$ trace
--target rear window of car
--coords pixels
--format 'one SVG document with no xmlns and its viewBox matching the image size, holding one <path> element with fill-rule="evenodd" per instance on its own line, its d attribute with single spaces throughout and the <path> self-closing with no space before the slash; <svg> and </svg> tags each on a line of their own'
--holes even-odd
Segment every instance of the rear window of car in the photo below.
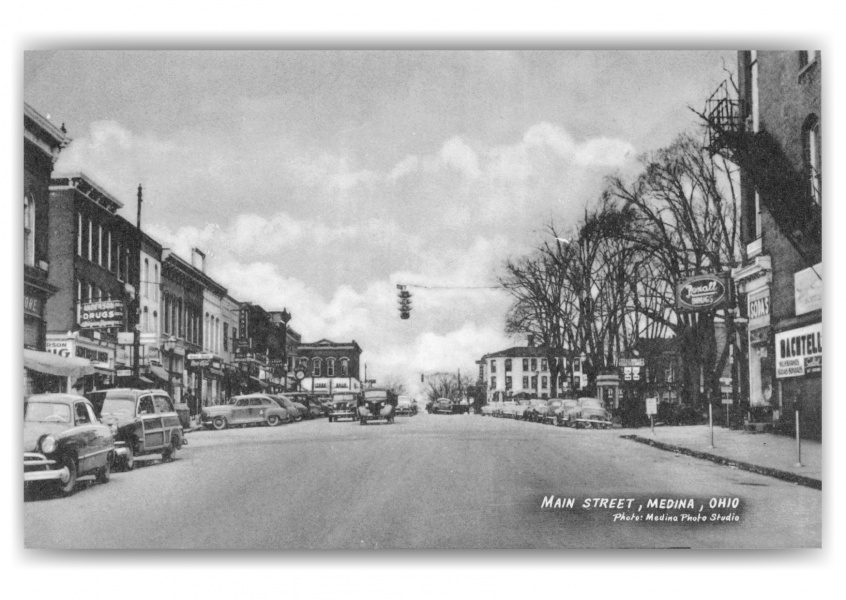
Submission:
<svg viewBox="0 0 846 600">
<path fill-rule="evenodd" d="M 155 408 L 157 413 L 163 413 L 174 412 L 173 407 L 168 397 L 163 396 L 154 396 L 154 402 Z"/>
</svg>

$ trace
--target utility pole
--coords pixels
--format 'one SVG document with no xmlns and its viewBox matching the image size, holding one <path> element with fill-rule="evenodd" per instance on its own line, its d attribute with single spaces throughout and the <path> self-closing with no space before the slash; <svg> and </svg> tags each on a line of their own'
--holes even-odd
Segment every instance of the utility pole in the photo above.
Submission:
<svg viewBox="0 0 846 600">
<path fill-rule="evenodd" d="M 135 314 L 133 329 L 133 377 L 137 384 L 140 377 L 140 363 L 139 359 L 140 341 L 141 287 L 146 282 L 141 282 L 140 278 L 142 258 L 141 256 L 142 248 L 141 219 L 142 193 L 142 187 L 139 183 L 137 194 L 137 210 L 138 248 L 138 254 L 136 264 L 139 273 L 138 288 L 136 291 L 134 304 Z"/>
</svg>

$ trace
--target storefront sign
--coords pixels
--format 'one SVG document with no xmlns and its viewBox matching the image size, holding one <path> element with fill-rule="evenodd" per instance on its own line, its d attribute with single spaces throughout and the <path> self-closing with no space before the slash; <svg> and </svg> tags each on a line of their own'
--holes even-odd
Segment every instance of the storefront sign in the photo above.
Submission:
<svg viewBox="0 0 846 600">
<path fill-rule="evenodd" d="M 75 354 L 72 340 L 48 340 L 46 342 L 46 351 L 64 357 L 69 357 Z"/>
<path fill-rule="evenodd" d="M 249 309 L 246 307 L 242 307 L 239 312 L 239 335 L 241 340 L 249 338 L 248 332 L 249 320 Z"/>
<path fill-rule="evenodd" d="M 186 358 L 191 361 L 211 361 L 214 357 L 214 353 L 189 353 Z"/>
<path fill-rule="evenodd" d="M 41 318 L 43 315 L 43 302 L 40 298 L 26 295 L 24 295 L 24 313 Z"/>
<path fill-rule="evenodd" d="M 822 309 L 822 262 L 812 267 L 798 272 L 794 274 L 794 282 L 795 312 L 797 316 L 803 314 Z"/>
<path fill-rule="evenodd" d="M 720 274 L 710 274 L 706 275 L 700 275 L 688 278 L 678 285 L 676 293 L 677 309 L 687 311 L 709 311 L 723 306 L 726 302 L 728 295 L 728 283 L 726 275 Z"/>
<path fill-rule="evenodd" d="M 820 373 L 822 369 L 822 324 L 818 323 L 809 326 L 776 334 L 775 348 L 776 354 L 776 378 L 783 378 L 801 376 L 812 373 Z"/>
<path fill-rule="evenodd" d="M 756 329 L 762 327 L 770 326 L 770 294 L 769 287 L 754 293 L 750 293 L 747 300 L 747 312 L 750 329 Z"/>
<path fill-rule="evenodd" d="M 114 300 L 94 302 L 81 303 L 78 310 L 80 327 L 88 329 L 118 327 L 122 325 L 124 314 L 124 306 L 122 301 Z"/>
<path fill-rule="evenodd" d="M 623 367 L 641 367 L 645 366 L 645 358 L 618 358 L 618 366 Z"/>
</svg>

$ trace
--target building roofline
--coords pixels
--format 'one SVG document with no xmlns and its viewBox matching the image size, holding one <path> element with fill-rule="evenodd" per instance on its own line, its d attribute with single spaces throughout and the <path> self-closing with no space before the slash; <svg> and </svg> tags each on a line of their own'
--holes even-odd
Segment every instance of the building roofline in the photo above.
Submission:
<svg viewBox="0 0 846 600">
<path fill-rule="evenodd" d="M 58 127 L 51 121 L 36 110 L 28 103 L 24 102 L 24 117 L 32 120 L 34 124 L 38 126 L 45 134 L 49 136 L 58 148 L 65 147 L 71 140 L 63 130 Z"/>
<path fill-rule="evenodd" d="M 55 190 L 72 189 L 78 191 L 86 196 L 100 206 L 114 214 L 119 208 L 123 208 L 124 204 L 99 184 L 86 174 L 81 172 L 54 174 L 51 178 L 50 190 Z M 82 182 L 92 190 L 79 189 L 79 183 Z"/>
</svg>

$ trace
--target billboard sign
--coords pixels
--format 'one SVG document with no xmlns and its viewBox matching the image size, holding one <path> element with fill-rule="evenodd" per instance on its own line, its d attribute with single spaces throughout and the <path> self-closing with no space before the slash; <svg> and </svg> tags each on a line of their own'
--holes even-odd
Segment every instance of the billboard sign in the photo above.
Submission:
<svg viewBox="0 0 846 600">
<path fill-rule="evenodd" d="M 80 303 L 78 310 L 78 319 L 80 328 L 93 329 L 119 327 L 123 325 L 124 311 L 124 305 L 122 301 L 116 300 Z"/>
<path fill-rule="evenodd" d="M 678 284 L 676 292 L 676 305 L 679 310 L 693 312 L 711 311 L 724 306 L 728 298 L 728 282 L 726 274 L 707 274 L 690 277 Z"/>
<path fill-rule="evenodd" d="M 822 322 L 808 326 L 783 332 L 776 334 L 775 344 L 776 360 L 776 378 L 796 377 L 814 373 L 822 373 Z"/>
</svg>

